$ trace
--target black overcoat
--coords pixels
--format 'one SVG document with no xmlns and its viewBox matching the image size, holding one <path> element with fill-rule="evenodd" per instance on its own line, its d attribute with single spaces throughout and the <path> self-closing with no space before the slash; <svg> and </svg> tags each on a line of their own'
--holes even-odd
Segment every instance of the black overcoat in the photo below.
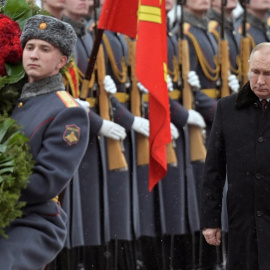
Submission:
<svg viewBox="0 0 270 270">
<path fill-rule="evenodd" d="M 267 107 L 265 112 L 263 113 L 260 107 L 260 102 L 258 98 L 251 89 L 248 82 L 238 94 L 234 94 L 219 100 L 216 114 L 209 140 L 207 156 L 205 166 L 201 198 L 201 222 L 202 228 L 215 228 L 221 226 L 221 209 L 222 191 L 227 171 L 228 184 L 227 203 L 228 213 L 229 235 L 227 270 L 252 270 L 256 269 L 265 270 L 270 268 L 270 205 L 269 201 L 270 195 L 270 106 Z"/>
</svg>

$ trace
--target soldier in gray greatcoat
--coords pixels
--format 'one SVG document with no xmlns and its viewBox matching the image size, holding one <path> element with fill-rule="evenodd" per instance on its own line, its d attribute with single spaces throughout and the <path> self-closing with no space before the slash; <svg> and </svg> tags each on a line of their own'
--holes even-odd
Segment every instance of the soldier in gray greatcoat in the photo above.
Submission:
<svg viewBox="0 0 270 270">
<path fill-rule="evenodd" d="M 137 170 L 135 154 L 135 131 L 145 136 L 149 136 L 149 120 L 142 117 L 134 116 L 130 111 L 130 95 L 129 91 L 130 79 L 127 71 L 129 51 L 127 42 L 124 35 L 109 31 L 104 31 L 102 44 L 104 49 L 106 69 L 106 74 L 111 76 L 115 83 L 117 91 L 113 93 L 108 92 L 113 112 L 114 121 L 125 128 L 127 132 L 127 136 L 123 142 L 124 148 L 124 153 L 128 166 L 128 170 L 108 170 L 108 192 L 110 227 L 110 240 L 109 247 L 111 254 L 119 254 L 118 256 L 114 256 L 115 260 L 110 263 L 118 265 L 118 269 L 132 269 L 136 267 L 135 262 L 133 246 L 134 237 L 133 232 L 135 225 L 138 221 L 138 216 L 135 210 L 132 217 L 132 210 L 137 208 Z M 132 258 L 127 260 L 128 265 L 122 258 Z M 138 235 L 137 230 L 134 234 Z"/>
<path fill-rule="evenodd" d="M 65 189 L 77 168 L 85 152 L 89 136 L 89 122 L 84 109 L 65 91 L 59 70 L 65 65 L 71 53 L 76 41 L 75 33 L 70 25 L 51 17 L 39 15 L 30 18 L 26 23 L 21 38 L 21 42 L 23 49 L 23 65 L 28 77 L 28 83 L 23 86 L 22 92 L 12 116 L 22 126 L 22 130 L 29 139 L 30 151 L 36 161 L 26 189 L 22 191 L 20 201 L 26 202 L 22 217 L 15 219 L 5 231 L 9 238 L 0 238 L 0 261 L 1 269 L 9 270 L 14 269 L 43 269 L 45 265 L 52 261 L 64 245 L 66 234 L 66 215 L 58 200 L 58 195 Z"/>
<path fill-rule="evenodd" d="M 97 78 L 93 83 L 86 99 L 90 108 L 89 118 L 91 127 L 90 134 L 90 141 L 78 171 L 78 189 L 73 184 L 73 191 L 70 190 L 70 238 L 66 245 L 71 252 L 69 258 L 72 265 L 71 269 L 83 266 L 87 269 L 91 267 L 98 269 L 107 261 L 106 252 L 104 248 L 107 238 L 109 227 L 108 216 L 107 212 L 108 206 L 108 202 L 106 194 L 107 185 L 106 158 L 104 137 L 116 140 L 124 139 L 126 134 L 125 129 L 113 122 L 102 118 L 100 112 L 99 96 L 100 88 Z M 78 67 L 80 76 L 80 89 L 82 85 L 81 80 L 85 77 L 89 60 L 93 45 L 93 37 L 88 29 L 92 25 L 88 25 L 84 17 L 88 9 L 88 2 L 85 8 L 81 7 L 81 1 L 75 0 L 67 0 L 62 20 L 71 24 L 77 35 L 77 42 L 73 52 L 75 62 Z M 103 82 L 105 88 L 114 88 L 115 86 L 112 80 L 107 77 Z"/>
<path fill-rule="evenodd" d="M 229 51 L 230 69 L 230 73 L 237 76 L 238 78 L 241 76 L 240 59 L 240 39 L 241 37 L 237 30 L 237 25 L 232 12 L 235 7 L 236 9 L 237 2 L 233 0 L 230 0 L 224 8 L 224 23 L 223 27 L 224 31 L 224 37 L 228 42 Z M 220 32 L 222 25 L 222 19 L 221 0 L 211 0 L 211 8 L 212 9 L 208 10 L 207 16 L 209 19 L 209 31 L 213 34 L 217 41 L 217 43 L 220 38 Z M 237 92 L 240 86 L 236 85 L 235 87 L 231 87 L 232 92 Z"/>
<path fill-rule="evenodd" d="M 168 71 L 173 85 L 168 84 L 170 100 L 170 109 L 171 121 L 175 126 L 179 133 L 179 137 L 173 139 L 175 152 L 177 157 L 177 164 L 168 164 L 167 173 L 159 184 L 160 202 L 162 206 L 160 215 L 163 238 L 163 249 L 166 259 L 166 268 L 171 267 L 174 269 L 187 269 L 192 266 L 193 258 L 192 238 L 194 233 L 199 230 L 199 215 L 197 198 L 196 194 L 195 179 L 191 168 L 190 155 L 190 146 L 188 125 L 194 125 L 204 129 L 205 123 L 202 116 L 193 109 L 188 110 L 183 107 L 183 91 L 181 91 L 179 65 L 178 58 L 179 60 L 178 42 L 177 38 L 169 29 L 167 20 Z M 194 71 L 188 73 L 188 82 L 192 89 L 199 89 L 200 85 L 198 77 Z M 174 1 L 166 1 L 166 11 L 168 12 L 173 7 Z"/>
<path fill-rule="evenodd" d="M 269 27 L 267 23 L 267 14 L 269 10 L 269 1 L 257 1 L 251 0 L 246 6 L 247 13 L 246 20 L 246 26 L 247 37 L 249 38 L 250 42 L 251 49 L 256 45 L 263 42 L 269 42 L 270 40 L 270 31 Z M 242 35 L 242 26 L 243 14 L 237 19 L 237 23 L 239 26 L 238 30 Z"/>
</svg>

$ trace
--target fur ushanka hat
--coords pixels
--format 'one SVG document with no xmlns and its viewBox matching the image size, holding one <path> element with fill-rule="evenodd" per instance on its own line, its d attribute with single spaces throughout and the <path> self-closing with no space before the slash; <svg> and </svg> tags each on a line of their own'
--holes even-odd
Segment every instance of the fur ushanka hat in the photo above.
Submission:
<svg viewBox="0 0 270 270">
<path fill-rule="evenodd" d="M 41 15 L 37 15 L 28 19 L 25 25 L 20 39 L 22 47 L 24 48 L 27 42 L 31 39 L 40 39 L 46 41 L 60 49 L 61 52 L 69 58 L 71 54 L 77 40 L 77 37 L 75 32 L 71 25 L 67 23 L 57 19 L 53 17 Z"/>
</svg>

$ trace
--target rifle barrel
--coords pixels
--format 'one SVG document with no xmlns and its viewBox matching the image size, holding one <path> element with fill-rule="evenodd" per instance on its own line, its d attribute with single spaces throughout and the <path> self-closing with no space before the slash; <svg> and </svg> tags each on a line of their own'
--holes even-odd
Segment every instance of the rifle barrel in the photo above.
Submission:
<svg viewBox="0 0 270 270">
<path fill-rule="evenodd" d="M 104 30 L 102 29 L 98 29 L 97 31 L 96 38 L 94 42 L 92 51 L 90 56 L 90 60 L 87 67 L 84 80 L 86 81 L 90 81 L 94 68 L 96 61 L 99 48 Z M 88 89 L 82 89 L 81 93 L 80 98 L 81 99 L 85 100 L 87 96 L 88 92 Z"/>
</svg>

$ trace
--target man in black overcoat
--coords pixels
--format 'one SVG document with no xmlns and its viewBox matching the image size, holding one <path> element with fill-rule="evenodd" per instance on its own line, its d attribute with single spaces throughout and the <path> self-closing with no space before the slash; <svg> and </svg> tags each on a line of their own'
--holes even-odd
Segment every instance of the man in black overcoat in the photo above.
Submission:
<svg viewBox="0 0 270 270">
<path fill-rule="evenodd" d="M 221 210 L 222 192 L 226 175 L 228 180 L 227 204 L 229 229 L 228 234 L 228 253 L 227 270 L 265 270 L 270 268 L 270 205 L 268 201 L 270 194 L 270 168 L 269 164 L 270 156 L 270 110 L 266 103 L 270 98 L 270 43 L 265 42 L 256 46 L 251 53 L 249 64 L 249 71 L 250 81 L 242 88 L 240 92 L 219 100 L 215 117 L 209 140 L 208 149 L 203 178 L 201 198 L 201 224 L 206 241 L 211 245 L 220 246 L 221 224 Z"/>
</svg>

